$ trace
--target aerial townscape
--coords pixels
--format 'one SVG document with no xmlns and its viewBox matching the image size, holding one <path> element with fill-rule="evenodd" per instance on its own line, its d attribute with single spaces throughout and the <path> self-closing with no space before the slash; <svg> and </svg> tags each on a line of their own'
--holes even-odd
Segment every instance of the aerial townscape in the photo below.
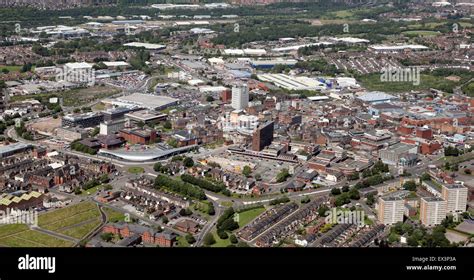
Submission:
<svg viewBox="0 0 474 280">
<path fill-rule="evenodd" d="M 173 1 L 155 0 L 0 0 L 0 213 L 0 247 L 370 247 L 474 247 L 474 1 L 392 0 L 286 0 Z"/>
</svg>

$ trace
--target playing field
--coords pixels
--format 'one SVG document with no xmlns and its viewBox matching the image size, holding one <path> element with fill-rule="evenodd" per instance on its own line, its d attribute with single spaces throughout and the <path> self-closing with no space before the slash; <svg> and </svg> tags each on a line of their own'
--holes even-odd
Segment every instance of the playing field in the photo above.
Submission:
<svg viewBox="0 0 474 280">
<path fill-rule="evenodd" d="M 39 216 L 39 227 L 65 235 L 77 239 L 81 239 L 94 229 L 100 224 L 100 213 L 96 204 L 89 202 L 83 202 L 47 213 Z"/>
<path fill-rule="evenodd" d="M 73 245 L 73 243 L 67 240 L 62 239 L 40 232 L 33 230 L 28 229 L 28 226 L 23 224 L 12 224 L 10 225 L 6 225 L 0 226 L 0 246 L 7 247 L 69 247 Z"/>
</svg>

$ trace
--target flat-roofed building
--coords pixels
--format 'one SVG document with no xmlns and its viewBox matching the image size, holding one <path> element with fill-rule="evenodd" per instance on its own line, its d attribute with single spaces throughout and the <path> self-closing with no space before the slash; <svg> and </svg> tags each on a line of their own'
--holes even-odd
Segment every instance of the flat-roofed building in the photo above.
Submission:
<svg viewBox="0 0 474 280">
<path fill-rule="evenodd" d="M 420 203 L 420 219 L 423 225 L 428 226 L 435 226 L 440 224 L 446 218 L 447 208 L 447 203 L 444 199 L 437 197 L 422 197 Z"/>
<path fill-rule="evenodd" d="M 120 120 L 115 120 L 105 121 L 101 123 L 100 124 L 100 135 L 110 135 L 115 133 L 119 131 L 125 127 L 125 123 L 126 123 L 125 119 L 118 119 Z"/>
<path fill-rule="evenodd" d="M 155 142 L 156 138 L 156 132 L 155 130 L 145 129 L 123 129 L 119 131 L 121 137 L 122 137 L 127 141 L 133 144 L 150 144 Z"/>
<path fill-rule="evenodd" d="M 96 112 L 88 112 L 90 113 L 78 114 L 71 114 L 67 115 L 62 118 L 62 126 L 65 127 L 71 127 L 80 126 L 85 128 L 90 127 L 96 126 L 100 124 L 104 117 L 102 113 Z"/>
<path fill-rule="evenodd" d="M 468 188 L 462 185 L 458 184 L 451 185 L 442 185 L 441 197 L 447 202 L 447 212 L 462 212 L 466 211 L 467 202 L 468 196 Z"/>
<path fill-rule="evenodd" d="M 154 124 L 158 123 L 167 119 L 168 115 L 166 114 L 158 114 L 148 110 L 141 110 L 133 112 L 132 112 L 125 114 L 125 117 L 131 121 L 131 122 L 136 123 L 142 122 L 146 124 Z"/>
<path fill-rule="evenodd" d="M 126 107 L 134 109 L 143 108 L 150 110 L 154 110 L 158 111 L 174 105 L 178 104 L 178 99 L 173 98 L 164 96 L 149 94 L 135 93 L 133 94 L 113 99 L 107 99 L 103 100 L 103 103 L 110 104 L 115 106 Z"/>
<path fill-rule="evenodd" d="M 394 224 L 398 222 L 403 222 L 404 211 L 405 209 L 404 204 L 404 200 L 399 197 L 380 197 L 378 203 L 378 219 L 382 224 L 386 225 L 390 225 Z"/>
<path fill-rule="evenodd" d="M 12 144 L 0 146 L 0 158 L 2 158 L 6 157 L 32 149 L 32 146 L 28 144 L 18 143 L 14 143 Z"/>
<path fill-rule="evenodd" d="M 260 151 L 267 146 L 268 146 L 272 143 L 273 139 L 274 127 L 274 122 L 272 121 L 273 122 L 268 122 L 264 124 L 259 125 L 255 130 L 253 134 L 252 145 L 252 150 L 255 151 Z"/>
</svg>

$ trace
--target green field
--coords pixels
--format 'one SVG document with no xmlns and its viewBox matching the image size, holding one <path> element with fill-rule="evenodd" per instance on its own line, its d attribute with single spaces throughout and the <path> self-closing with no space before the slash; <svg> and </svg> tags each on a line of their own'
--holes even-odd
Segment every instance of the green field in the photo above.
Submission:
<svg viewBox="0 0 474 280">
<path fill-rule="evenodd" d="M 229 238 L 225 239 L 221 239 L 214 230 L 212 233 L 216 241 L 217 242 L 210 246 L 213 247 L 226 247 L 232 244 Z M 229 235 L 230 237 L 230 234 Z"/>
<path fill-rule="evenodd" d="M 69 247 L 73 245 L 73 243 L 69 241 L 54 237 L 50 235 L 40 232 L 32 230 L 29 230 L 27 225 L 21 224 L 14 224 L 10 225 L 6 225 L 0 226 L 0 246 L 13 247 Z"/>
<path fill-rule="evenodd" d="M 177 247 L 188 247 L 191 245 L 185 240 L 187 239 L 183 236 L 179 236 L 177 239 Z"/>
<path fill-rule="evenodd" d="M 113 209 L 105 207 L 104 206 L 103 210 L 105 213 L 109 222 L 116 222 L 125 221 L 125 217 L 124 213 L 122 213 Z"/>
<path fill-rule="evenodd" d="M 67 107 L 77 107 L 86 105 L 94 102 L 111 96 L 116 94 L 121 91 L 113 87 L 99 86 L 93 86 L 93 87 L 74 89 L 61 92 L 46 93 L 42 94 L 29 95 L 15 96 L 11 97 L 11 101 L 22 101 L 27 99 L 38 98 L 44 100 L 49 100 L 50 97 L 59 97 L 63 98 L 63 105 Z"/>
<path fill-rule="evenodd" d="M 239 219 L 238 223 L 240 228 L 241 228 L 246 225 L 251 221 L 255 219 L 258 216 L 265 211 L 265 208 L 263 207 L 259 208 L 257 208 L 241 212 L 242 213 L 238 213 L 239 215 Z"/>
<path fill-rule="evenodd" d="M 6 69 L 10 72 L 19 72 L 21 70 L 22 66 L 10 65 L 0 65 L 0 72 L 4 70 L 5 69 Z"/>
<path fill-rule="evenodd" d="M 441 33 L 437 31 L 423 30 L 409 30 L 411 31 L 406 31 L 402 32 L 403 34 L 408 35 L 426 36 L 436 36 L 441 34 Z"/>
<path fill-rule="evenodd" d="M 140 174 L 144 172 L 144 168 L 140 167 L 130 167 L 129 169 L 128 167 L 128 172 L 132 174 Z"/>
<path fill-rule="evenodd" d="M 416 91 L 423 90 L 427 90 L 433 88 L 447 92 L 452 92 L 453 88 L 461 84 L 462 82 L 457 82 L 448 80 L 442 77 L 426 74 L 420 74 L 420 84 L 415 86 L 413 82 L 391 82 L 381 81 L 381 74 L 370 74 L 359 77 L 361 84 L 366 88 L 371 91 L 396 92 L 408 92 L 412 90 Z"/>
<path fill-rule="evenodd" d="M 44 214 L 39 216 L 39 226 L 45 229 L 63 234 L 77 239 L 81 239 L 94 229 L 100 224 L 100 213 L 96 204 L 92 202 L 84 202 L 70 206 Z"/>
<path fill-rule="evenodd" d="M 67 229 L 61 230 L 59 232 L 65 235 L 70 236 L 77 239 L 81 239 L 83 238 L 92 231 L 99 226 L 101 222 L 99 218 L 96 218 L 90 221 Z"/>
<path fill-rule="evenodd" d="M 38 219 L 38 224 L 40 227 L 44 227 L 48 225 L 59 221 L 65 219 L 69 218 L 74 215 L 84 212 L 86 212 L 92 209 L 97 209 L 96 203 L 90 202 L 82 202 L 77 204 L 73 205 L 60 209 L 49 212 L 45 214 L 40 215 Z"/>
</svg>

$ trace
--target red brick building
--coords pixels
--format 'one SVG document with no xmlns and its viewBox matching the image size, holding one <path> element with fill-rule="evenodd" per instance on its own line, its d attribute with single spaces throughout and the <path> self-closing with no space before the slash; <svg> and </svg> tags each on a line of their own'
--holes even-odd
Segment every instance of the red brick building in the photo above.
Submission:
<svg viewBox="0 0 474 280">
<path fill-rule="evenodd" d="M 144 144 L 142 145 L 148 144 L 155 143 L 156 139 L 156 132 L 155 130 L 145 129 L 123 129 L 119 131 L 120 137 L 124 138 L 127 141 L 133 144 Z"/>
<path fill-rule="evenodd" d="M 151 244 L 157 245 L 161 247 L 172 247 L 176 240 L 176 235 L 172 233 L 163 233 L 156 232 L 146 227 L 134 224 L 115 223 L 111 223 L 104 226 L 102 230 L 103 233 L 111 233 L 126 238 L 130 237 L 135 234 L 140 234 L 142 243 Z"/>
</svg>

